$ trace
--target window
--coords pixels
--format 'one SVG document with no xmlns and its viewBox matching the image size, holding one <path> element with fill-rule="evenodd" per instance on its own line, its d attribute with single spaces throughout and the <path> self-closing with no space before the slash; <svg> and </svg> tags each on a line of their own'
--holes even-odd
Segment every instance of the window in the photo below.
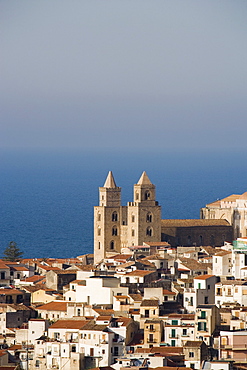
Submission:
<svg viewBox="0 0 247 370">
<path fill-rule="evenodd" d="M 149 226 L 146 230 L 146 235 L 148 236 L 152 236 L 153 234 L 152 228 L 150 227 Z"/>
<path fill-rule="evenodd" d="M 171 326 L 172 325 L 178 325 L 178 320 L 172 320 Z"/>
<path fill-rule="evenodd" d="M 98 249 L 100 249 L 100 241 L 98 244 Z"/>
<path fill-rule="evenodd" d="M 149 316 L 149 310 L 145 310 L 145 317 L 148 318 Z"/>
<path fill-rule="evenodd" d="M 116 211 L 115 210 L 112 214 L 112 221 L 114 222 L 118 221 L 118 215 Z"/>
<path fill-rule="evenodd" d="M 182 335 L 186 336 L 187 334 L 187 329 L 183 329 Z"/>
<path fill-rule="evenodd" d="M 135 199 L 138 200 L 139 200 L 139 193 L 136 193 L 135 195 Z"/>
<path fill-rule="evenodd" d="M 118 234 L 118 230 L 116 226 L 115 225 L 112 229 L 112 236 L 117 236 Z"/>
<path fill-rule="evenodd" d="M 176 337 L 176 331 L 177 330 L 173 329 L 171 331 L 171 337 L 174 338 Z"/>
<path fill-rule="evenodd" d="M 113 355 L 116 356 L 118 356 L 119 352 L 119 348 L 117 347 L 112 348 L 115 349 L 113 351 Z"/>
<path fill-rule="evenodd" d="M 154 339 L 153 336 L 153 334 L 149 334 L 149 342 L 151 342 L 152 343 Z"/>
<path fill-rule="evenodd" d="M 148 212 L 146 216 L 146 222 L 152 222 L 152 217 L 153 219 L 152 214 L 153 213 Z"/>
<path fill-rule="evenodd" d="M 102 235 L 101 234 L 101 228 L 99 226 L 98 231 L 98 236 Z"/>
<path fill-rule="evenodd" d="M 132 215 L 132 222 L 135 222 L 135 217 L 136 216 Z"/>
<path fill-rule="evenodd" d="M 149 200 L 150 198 L 150 193 L 151 192 L 147 191 L 145 193 L 145 200 Z"/>
<path fill-rule="evenodd" d="M 110 249 L 113 250 L 114 248 L 114 241 L 111 241 L 110 244 Z"/>
<path fill-rule="evenodd" d="M 76 352 L 76 346 L 74 344 L 71 349 L 71 352 Z"/>
<path fill-rule="evenodd" d="M 195 369 L 195 364 L 194 363 L 190 363 L 190 367 L 191 369 Z"/>
<path fill-rule="evenodd" d="M 98 213 L 98 221 L 101 221 L 101 215 L 102 214 Z"/>
<path fill-rule="evenodd" d="M 81 309 L 78 309 L 77 312 L 77 316 L 80 316 L 81 314 Z"/>
<path fill-rule="evenodd" d="M 150 331 L 153 331 L 154 329 L 154 327 L 152 323 L 150 326 Z"/>
<path fill-rule="evenodd" d="M 135 231 L 136 230 L 132 229 L 132 237 L 136 236 L 135 235 Z"/>
<path fill-rule="evenodd" d="M 201 318 L 205 319 L 206 317 L 206 311 L 201 311 Z"/>
<path fill-rule="evenodd" d="M 176 345 L 176 341 L 175 340 L 171 340 L 171 346 L 175 347 Z"/>
<path fill-rule="evenodd" d="M 189 357 L 192 358 L 194 357 L 194 352 L 189 352 Z"/>
<path fill-rule="evenodd" d="M 204 304 L 208 304 L 209 300 L 208 301 L 208 297 L 207 295 L 204 299 Z"/>
</svg>

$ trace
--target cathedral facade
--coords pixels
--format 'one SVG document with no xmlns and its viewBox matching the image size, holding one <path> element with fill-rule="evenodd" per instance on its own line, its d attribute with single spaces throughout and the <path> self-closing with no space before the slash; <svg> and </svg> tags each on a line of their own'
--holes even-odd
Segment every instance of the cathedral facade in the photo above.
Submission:
<svg viewBox="0 0 247 370">
<path fill-rule="evenodd" d="M 104 186 L 99 188 L 99 205 L 94 208 L 94 253 L 95 263 L 99 262 L 109 254 L 120 253 L 124 247 L 141 245 L 145 242 L 161 241 L 161 208 L 156 200 L 156 196 L 155 185 L 152 184 L 145 171 L 142 174 L 138 182 L 134 185 L 133 196 L 133 201 L 124 206 L 121 205 L 121 188 L 116 185 L 112 172 L 110 171 L 106 179 Z"/>
</svg>

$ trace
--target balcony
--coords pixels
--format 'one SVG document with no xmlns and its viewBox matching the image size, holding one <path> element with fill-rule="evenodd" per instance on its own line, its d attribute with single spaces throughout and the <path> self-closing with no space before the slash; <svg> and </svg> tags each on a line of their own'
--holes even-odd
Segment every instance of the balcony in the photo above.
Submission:
<svg viewBox="0 0 247 370">
<path fill-rule="evenodd" d="M 169 338 L 172 339 L 177 339 L 180 337 L 177 335 L 171 335 L 170 333 Z"/>
</svg>

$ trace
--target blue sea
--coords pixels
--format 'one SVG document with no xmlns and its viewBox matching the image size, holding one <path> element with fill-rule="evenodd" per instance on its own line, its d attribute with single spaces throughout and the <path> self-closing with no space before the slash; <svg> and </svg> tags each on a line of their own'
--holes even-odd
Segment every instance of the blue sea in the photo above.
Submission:
<svg viewBox="0 0 247 370">
<path fill-rule="evenodd" d="M 141 150 L 137 151 L 133 150 L 120 151 L 116 149 L 102 150 L 94 148 L 90 150 L 14 150 L 0 149 L 0 256 L 11 241 L 15 241 L 24 254 L 25 258 L 45 257 L 64 257 L 68 258 L 93 252 L 93 207 L 98 204 L 98 187 L 103 185 L 108 172 L 112 170 L 118 186 L 122 187 L 122 205 L 133 199 L 133 184 L 137 182 L 141 174 L 145 169 L 151 181 L 156 185 L 157 199 L 162 207 L 162 218 L 199 218 L 200 208 L 206 204 L 234 193 L 242 193 L 247 191 L 247 171 L 245 165 L 246 156 L 247 152 L 235 151 L 229 154 L 228 150 L 215 151 L 185 150 L 154 150 L 146 146 Z"/>
</svg>

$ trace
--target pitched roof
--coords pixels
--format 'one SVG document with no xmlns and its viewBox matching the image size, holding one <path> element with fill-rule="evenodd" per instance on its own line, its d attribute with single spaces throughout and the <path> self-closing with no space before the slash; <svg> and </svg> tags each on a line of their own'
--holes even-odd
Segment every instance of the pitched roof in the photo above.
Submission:
<svg viewBox="0 0 247 370">
<path fill-rule="evenodd" d="M 67 311 L 67 302 L 59 301 L 53 301 L 51 302 L 50 302 L 41 306 L 37 307 L 37 310 L 57 311 Z"/>
<path fill-rule="evenodd" d="M 187 227 L 216 226 L 231 226 L 227 220 L 223 219 L 165 219 L 161 220 L 161 227 L 165 228 L 166 227 Z"/>
<path fill-rule="evenodd" d="M 84 319 L 78 320 L 68 319 L 64 319 L 66 320 L 59 320 L 52 324 L 49 328 L 50 329 L 82 329 L 88 322 L 88 321 Z"/>
<path fill-rule="evenodd" d="M 163 295 L 176 295 L 176 293 L 168 290 L 167 289 L 163 289 Z"/>
<path fill-rule="evenodd" d="M 215 254 L 215 256 L 220 256 L 218 257 L 223 256 L 233 253 L 231 251 L 223 250 L 220 251 Z"/>
<path fill-rule="evenodd" d="M 203 341 L 187 341 L 184 345 L 184 347 L 201 347 L 201 346 L 203 343 Z"/>
<path fill-rule="evenodd" d="M 106 188 L 115 188 L 117 187 L 111 170 L 108 174 L 106 180 L 103 187 Z"/>
<path fill-rule="evenodd" d="M 159 301 L 156 299 L 144 299 L 141 303 L 140 307 L 141 306 L 154 307 L 158 307 L 159 305 Z"/>
<path fill-rule="evenodd" d="M 124 276 L 145 276 L 153 273 L 153 271 L 147 270 L 133 270 L 135 271 L 126 272 L 128 273 L 124 274 Z"/>
<path fill-rule="evenodd" d="M 23 282 L 21 281 L 25 282 L 35 282 L 33 283 L 40 281 L 44 279 L 46 279 L 46 277 L 41 275 L 34 275 L 23 279 L 23 280 L 20 281 Z"/>
<path fill-rule="evenodd" d="M 216 276 L 214 275 L 204 274 L 206 275 L 202 275 L 194 277 L 194 279 L 203 280 L 205 280 L 211 277 Z"/>
<path fill-rule="evenodd" d="M 137 184 L 140 185 L 152 185 L 151 181 L 150 180 L 145 171 L 144 170 Z"/>
<path fill-rule="evenodd" d="M 220 207 L 220 205 L 222 201 L 225 202 L 234 202 L 241 197 L 240 196 L 239 194 L 233 194 L 229 196 L 227 196 L 227 197 L 220 200 L 220 199 L 217 200 L 213 202 L 206 205 L 207 206 L 213 206 Z"/>
</svg>

